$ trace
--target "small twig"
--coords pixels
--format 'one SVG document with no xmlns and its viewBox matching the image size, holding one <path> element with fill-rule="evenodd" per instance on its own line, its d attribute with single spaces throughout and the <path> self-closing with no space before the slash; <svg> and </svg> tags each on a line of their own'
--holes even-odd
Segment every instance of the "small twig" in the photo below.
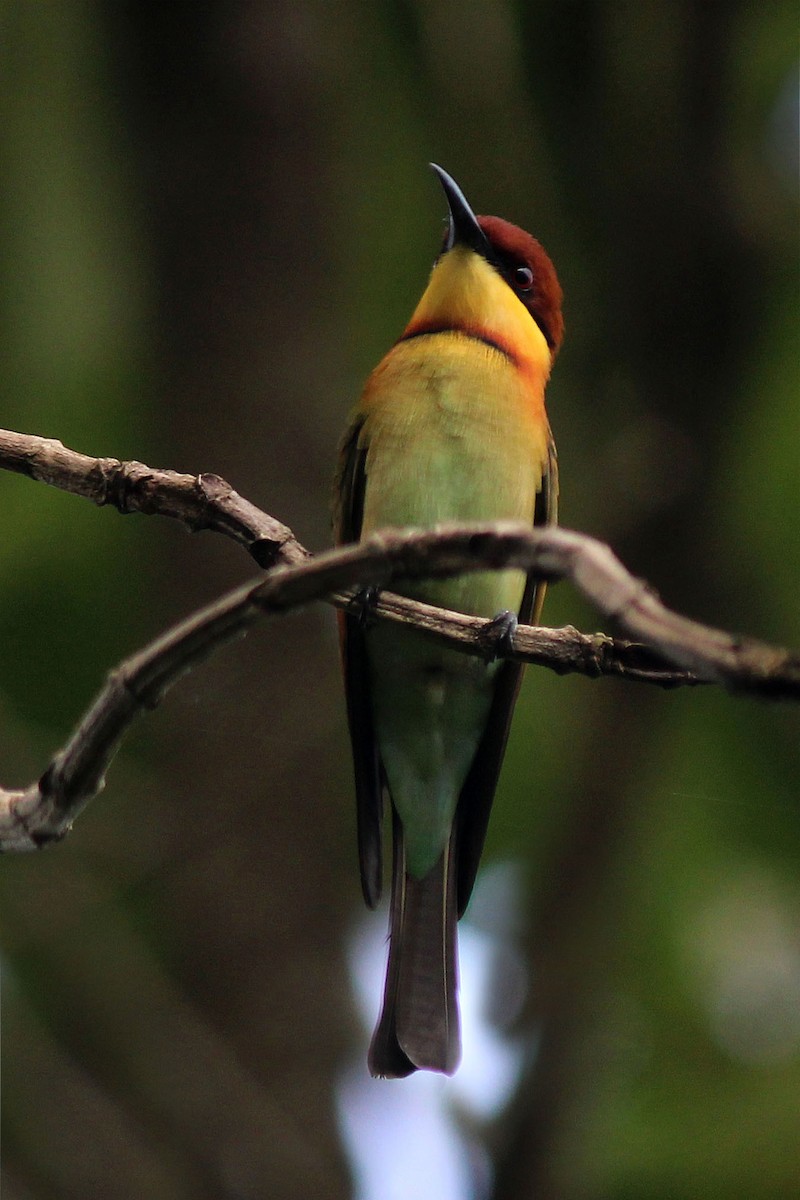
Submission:
<svg viewBox="0 0 800 1200">
<path fill-rule="evenodd" d="M 561 675 L 578 673 L 590 678 L 612 677 L 653 684 L 666 689 L 710 683 L 691 672 L 670 667 L 663 658 L 643 644 L 599 633 L 586 634 L 571 626 L 556 628 L 523 625 L 519 624 L 513 638 L 513 653 L 505 653 L 498 647 L 498 656 L 547 668 Z M 396 623 L 411 626 L 434 639 L 474 655 L 483 633 L 490 622 L 483 619 L 443 609 L 382 591 L 369 612 Z M 348 602 L 348 608 L 359 603 L 358 593 L 353 593 Z M 333 597 L 331 602 L 339 603 L 344 597 Z"/>
<path fill-rule="evenodd" d="M 244 499 L 220 476 L 208 473 L 195 476 L 151 467 L 139 462 L 88 456 L 67 448 L 58 440 L 0 429 L 0 467 L 89 499 L 99 506 L 111 505 L 123 514 L 136 513 L 167 516 L 178 520 L 193 532 L 208 529 L 224 534 L 246 548 L 261 567 L 268 568 L 278 561 L 286 563 L 301 561 L 309 554 L 296 540 L 291 530 Z"/>
</svg>

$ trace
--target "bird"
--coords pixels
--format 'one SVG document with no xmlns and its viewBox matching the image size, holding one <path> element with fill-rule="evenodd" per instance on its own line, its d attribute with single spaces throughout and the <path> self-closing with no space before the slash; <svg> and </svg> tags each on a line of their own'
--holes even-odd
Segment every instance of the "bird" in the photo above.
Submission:
<svg viewBox="0 0 800 1200">
<path fill-rule="evenodd" d="M 433 162 L 449 209 L 444 239 L 424 291 L 403 333 L 369 376 L 342 437 L 334 485 L 333 522 L 336 545 L 356 543 L 380 529 L 431 528 L 443 522 L 514 520 L 540 526 L 557 520 L 558 480 L 556 451 L 544 404 L 545 388 L 563 337 L 562 292 L 553 264 L 540 243 L 518 226 L 496 216 L 476 216 L 454 178 Z M 493 661 L 457 652 L 405 626 L 369 618 L 369 605 L 338 614 L 349 734 L 353 755 L 361 884 L 366 905 L 375 908 L 382 893 L 384 808 L 391 809 L 393 854 L 388 961 L 382 1007 L 367 1058 L 371 1075 L 400 1079 L 419 1069 L 453 1074 L 461 1058 L 456 921 L 463 915 L 474 885 L 522 672 L 522 665 L 495 654 Z M 516 621 L 539 622 L 545 584 L 517 569 L 500 569 L 435 580 L 396 580 L 393 590 L 418 601 L 497 621 L 498 638 L 512 636 Z"/>
</svg>

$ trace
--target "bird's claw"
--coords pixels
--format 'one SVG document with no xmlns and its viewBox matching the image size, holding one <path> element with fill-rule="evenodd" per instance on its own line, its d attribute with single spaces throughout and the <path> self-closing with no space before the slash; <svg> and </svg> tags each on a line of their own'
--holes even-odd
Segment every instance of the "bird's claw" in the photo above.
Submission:
<svg viewBox="0 0 800 1200">
<path fill-rule="evenodd" d="M 499 613 L 481 629 L 478 639 L 487 662 L 493 662 L 502 655 L 510 654 L 513 649 L 514 636 L 518 626 L 518 619 L 516 614 L 509 610 L 504 610 Z"/>
<path fill-rule="evenodd" d="M 352 608 L 357 610 L 359 625 L 365 630 L 374 620 L 374 611 L 378 601 L 380 590 L 376 585 L 369 585 L 358 590 L 354 595 L 351 601 Z"/>
</svg>

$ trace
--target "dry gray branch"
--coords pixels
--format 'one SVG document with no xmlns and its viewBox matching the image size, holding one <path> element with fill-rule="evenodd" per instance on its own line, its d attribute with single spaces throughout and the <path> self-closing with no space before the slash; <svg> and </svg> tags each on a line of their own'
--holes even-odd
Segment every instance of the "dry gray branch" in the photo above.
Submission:
<svg viewBox="0 0 800 1200">
<path fill-rule="evenodd" d="M 0 465 L 118 508 L 174 516 L 193 529 L 210 528 L 234 537 L 260 561 L 276 563 L 265 576 L 235 589 L 181 623 L 113 670 L 88 712 L 39 781 L 22 790 L 0 790 L 0 851 L 31 850 L 63 837 L 84 805 L 102 789 L 106 770 L 131 724 L 141 712 L 156 707 L 173 682 L 218 648 L 245 633 L 255 620 L 323 599 L 343 608 L 359 603 L 359 591 L 368 585 L 384 588 L 394 580 L 441 576 L 509 565 L 533 571 L 550 580 L 569 578 L 598 608 L 646 646 L 566 629 L 518 627 L 509 656 L 546 665 L 560 673 L 611 674 L 670 686 L 713 681 L 735 690 L 786 698 L 800 697 L 800 656 L 698 624 L 667 610 L 646 584 L 633 578 L 608 547 L 584 535 L 557 528 L 535 529 L 508 523 L 474 526 L 443 526 L 431 531 L 386 531 L 360 544 L 311 557 L 286 527 L 246 502 L 216 475 L 189 476 L 109 459 L 93 459 L 65 449 L 59 442 L 0 432 Z M 470 654 L 486 654 L 486 622 L 383 593 L 374 606 L 374 617 L 411 625 Z"/>
<path fill-rule="evenodd" d="M 0 469 L 8 470 L 91 500 L 99 506 L 111 505 L 123 514 L 136 513 L 167 516 L 178 520 L 193 532 L 208 529 L 224 534 L 246 548 L 260 566 L 268 568 L 278 561 L 286 563 L 299 561 L 308 556 L 288 528 L 241 497 L 225 480 L 210 472 L 196 476 L 151 467 L 139 462 L 88 456 L 67 448 L 58 440 L 0 429 Z"/>
</svg>

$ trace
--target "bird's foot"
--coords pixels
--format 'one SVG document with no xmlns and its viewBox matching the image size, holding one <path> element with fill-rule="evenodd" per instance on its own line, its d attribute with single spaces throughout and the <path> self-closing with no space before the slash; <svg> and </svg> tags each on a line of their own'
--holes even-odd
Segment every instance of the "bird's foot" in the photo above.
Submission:
<svg viewBox="0 0 800 1200">
<path fill-rule="evenodd" d="M 513 649 L 513 643 L 518 624 L 517 614 L 509 610 L 503 610 L 484 626 L 480 632 L 478 639 L 485 658 L 488 663 L 495 661 L 498 657 L 508 655 Z"/>
<path fill-rule="evenodd" d="M 358 621 L 363 630 L 374 622 L 374 612 L 380 593 L 380 589 L 374 585 L 368 585 L 355 593 L 350 603 L 351 607 L 357 611 Z"/>
</svg>

